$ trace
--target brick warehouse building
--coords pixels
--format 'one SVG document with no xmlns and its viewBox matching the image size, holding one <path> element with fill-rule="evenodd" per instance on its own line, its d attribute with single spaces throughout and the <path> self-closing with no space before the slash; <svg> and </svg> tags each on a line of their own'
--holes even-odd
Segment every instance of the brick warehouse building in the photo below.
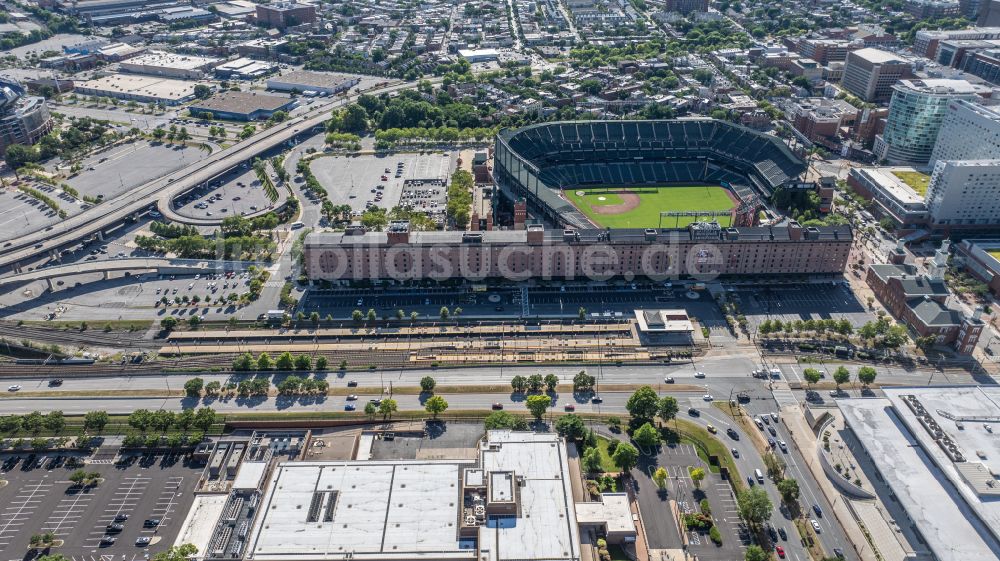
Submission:
<svg viewBox="0 0 1000 561">
<path fill-rule="evenodd" d="M 305 240 L 306 270 L 310 280 L 337 281 L 392 279 L 398 280 L 462 278 L 470 279 L 503 278 L 522 280 L 529 278 L 591 278 L 595 279 L 649 277 L 653 278 L 688 277 L 710 279 L 719 276 L 751 275 L 840 274 L 845 268 L 854 235 L 848 226 L 804 228 L 793 222 L 787 227 L 722 228 L 716 223 L 694 223 L 685 229 L 547 230 L 536 224 L 522 230 L 469 232 L 451 231 L 410 232 L 406 222 L 393 222 L 385 232 L 368 232 L 359 226 L 343 232 L 312 233 Z"/>
<path fill-rule="evenodd" d="M 945 241 L 936 254 L 929 273 L 921 273 L 915 266 L 902 263 L 878 264 L 871 265 L 867 271 L 866 282 L 878 299 L 897 320 L 909 326 L 921 337 L 933 334 L 937 344 L 951 344 L 959 353 L 971 355 L 984 328 L 979 309 L 972 318 L 946 305 L 949 292 L 944 280 L 944 271 L 947 266 L 949 242 Z"/>
</svg>

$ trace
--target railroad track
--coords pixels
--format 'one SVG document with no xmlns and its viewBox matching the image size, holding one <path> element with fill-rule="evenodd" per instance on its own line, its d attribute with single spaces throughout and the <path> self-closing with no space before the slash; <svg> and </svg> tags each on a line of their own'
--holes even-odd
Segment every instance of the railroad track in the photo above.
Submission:
<svg viewBox="0 0 1000 561">
<path fill-rule="evenodd" d="M 162 341 L 150 340 L 142 338 L 144 331 L 127 332 L 115 331 L 106 333 L 98 331 L 82 331 L 70 329 L 57 329 L 24 325 L 20 326 L 0 323 L 0 336 L 15 341 L 24 339 L 47 344 L 87 346 L 137 350 L 147 350 L 156 349 L 162 346 Z"/>
</svg>

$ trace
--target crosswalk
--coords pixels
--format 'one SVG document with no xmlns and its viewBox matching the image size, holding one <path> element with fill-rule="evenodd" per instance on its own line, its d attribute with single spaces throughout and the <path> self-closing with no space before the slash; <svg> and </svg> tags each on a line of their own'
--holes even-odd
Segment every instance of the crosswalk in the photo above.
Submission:
<svg viewBox="0 0 1000 561">
<path fill-rule="evenodd" d="M 781 408 L 798 405 L 798 401 L 794 394 L 785 381 L 774 381 L 772 388 L 772 394 L 780 409 Z"/>
</svg>

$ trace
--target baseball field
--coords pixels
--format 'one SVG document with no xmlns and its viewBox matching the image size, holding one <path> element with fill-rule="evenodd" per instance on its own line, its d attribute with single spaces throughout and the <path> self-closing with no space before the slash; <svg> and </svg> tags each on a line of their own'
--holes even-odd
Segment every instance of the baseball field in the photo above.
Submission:
<svg viewBox="0 0 1000 561">
<path fill-rule="evenodd" d="M 655 228 L 661 225 L 660 212 L 714 211 L 725 212 L 735 209 L 736 203 L 730 191 L 720 186 L 666 186 L 658 187 L 642 186 L 644 187 L 567 189 L 563 191 L 567 199 L 598 226 L 613 228 Z M 682 216 L 678 218 L 664 217 L 661 224 L 663 228 L 684 227 L 694 221 L 710 221 L 711 217 Z M 714 218 L 724 227 L 730 226 L 731 217 L 727 215 Z"/>
</svg>

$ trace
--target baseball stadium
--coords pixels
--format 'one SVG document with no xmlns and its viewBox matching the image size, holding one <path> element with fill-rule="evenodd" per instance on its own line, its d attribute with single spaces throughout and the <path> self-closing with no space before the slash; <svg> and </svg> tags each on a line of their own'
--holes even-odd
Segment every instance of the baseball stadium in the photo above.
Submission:
<svg viewBox="0 0 1000 561">
<path fill-rule="evenodd" d="M 797 183 L 807 166 L 781 140 L 729 122 L 700 118 L 696 119 L 624 121 L 590 121 L 543 123 L 516 129 L 504 129 L 497 134 L 494 176 L 499 186 L 509 197 L 526 200 L 534 215 L 556 226 L 584 229 L 683 228 L 693 222 L 717 222 L 721 227 L 754 226 L 764 202 L 782 185 Z"/>
</svg>

